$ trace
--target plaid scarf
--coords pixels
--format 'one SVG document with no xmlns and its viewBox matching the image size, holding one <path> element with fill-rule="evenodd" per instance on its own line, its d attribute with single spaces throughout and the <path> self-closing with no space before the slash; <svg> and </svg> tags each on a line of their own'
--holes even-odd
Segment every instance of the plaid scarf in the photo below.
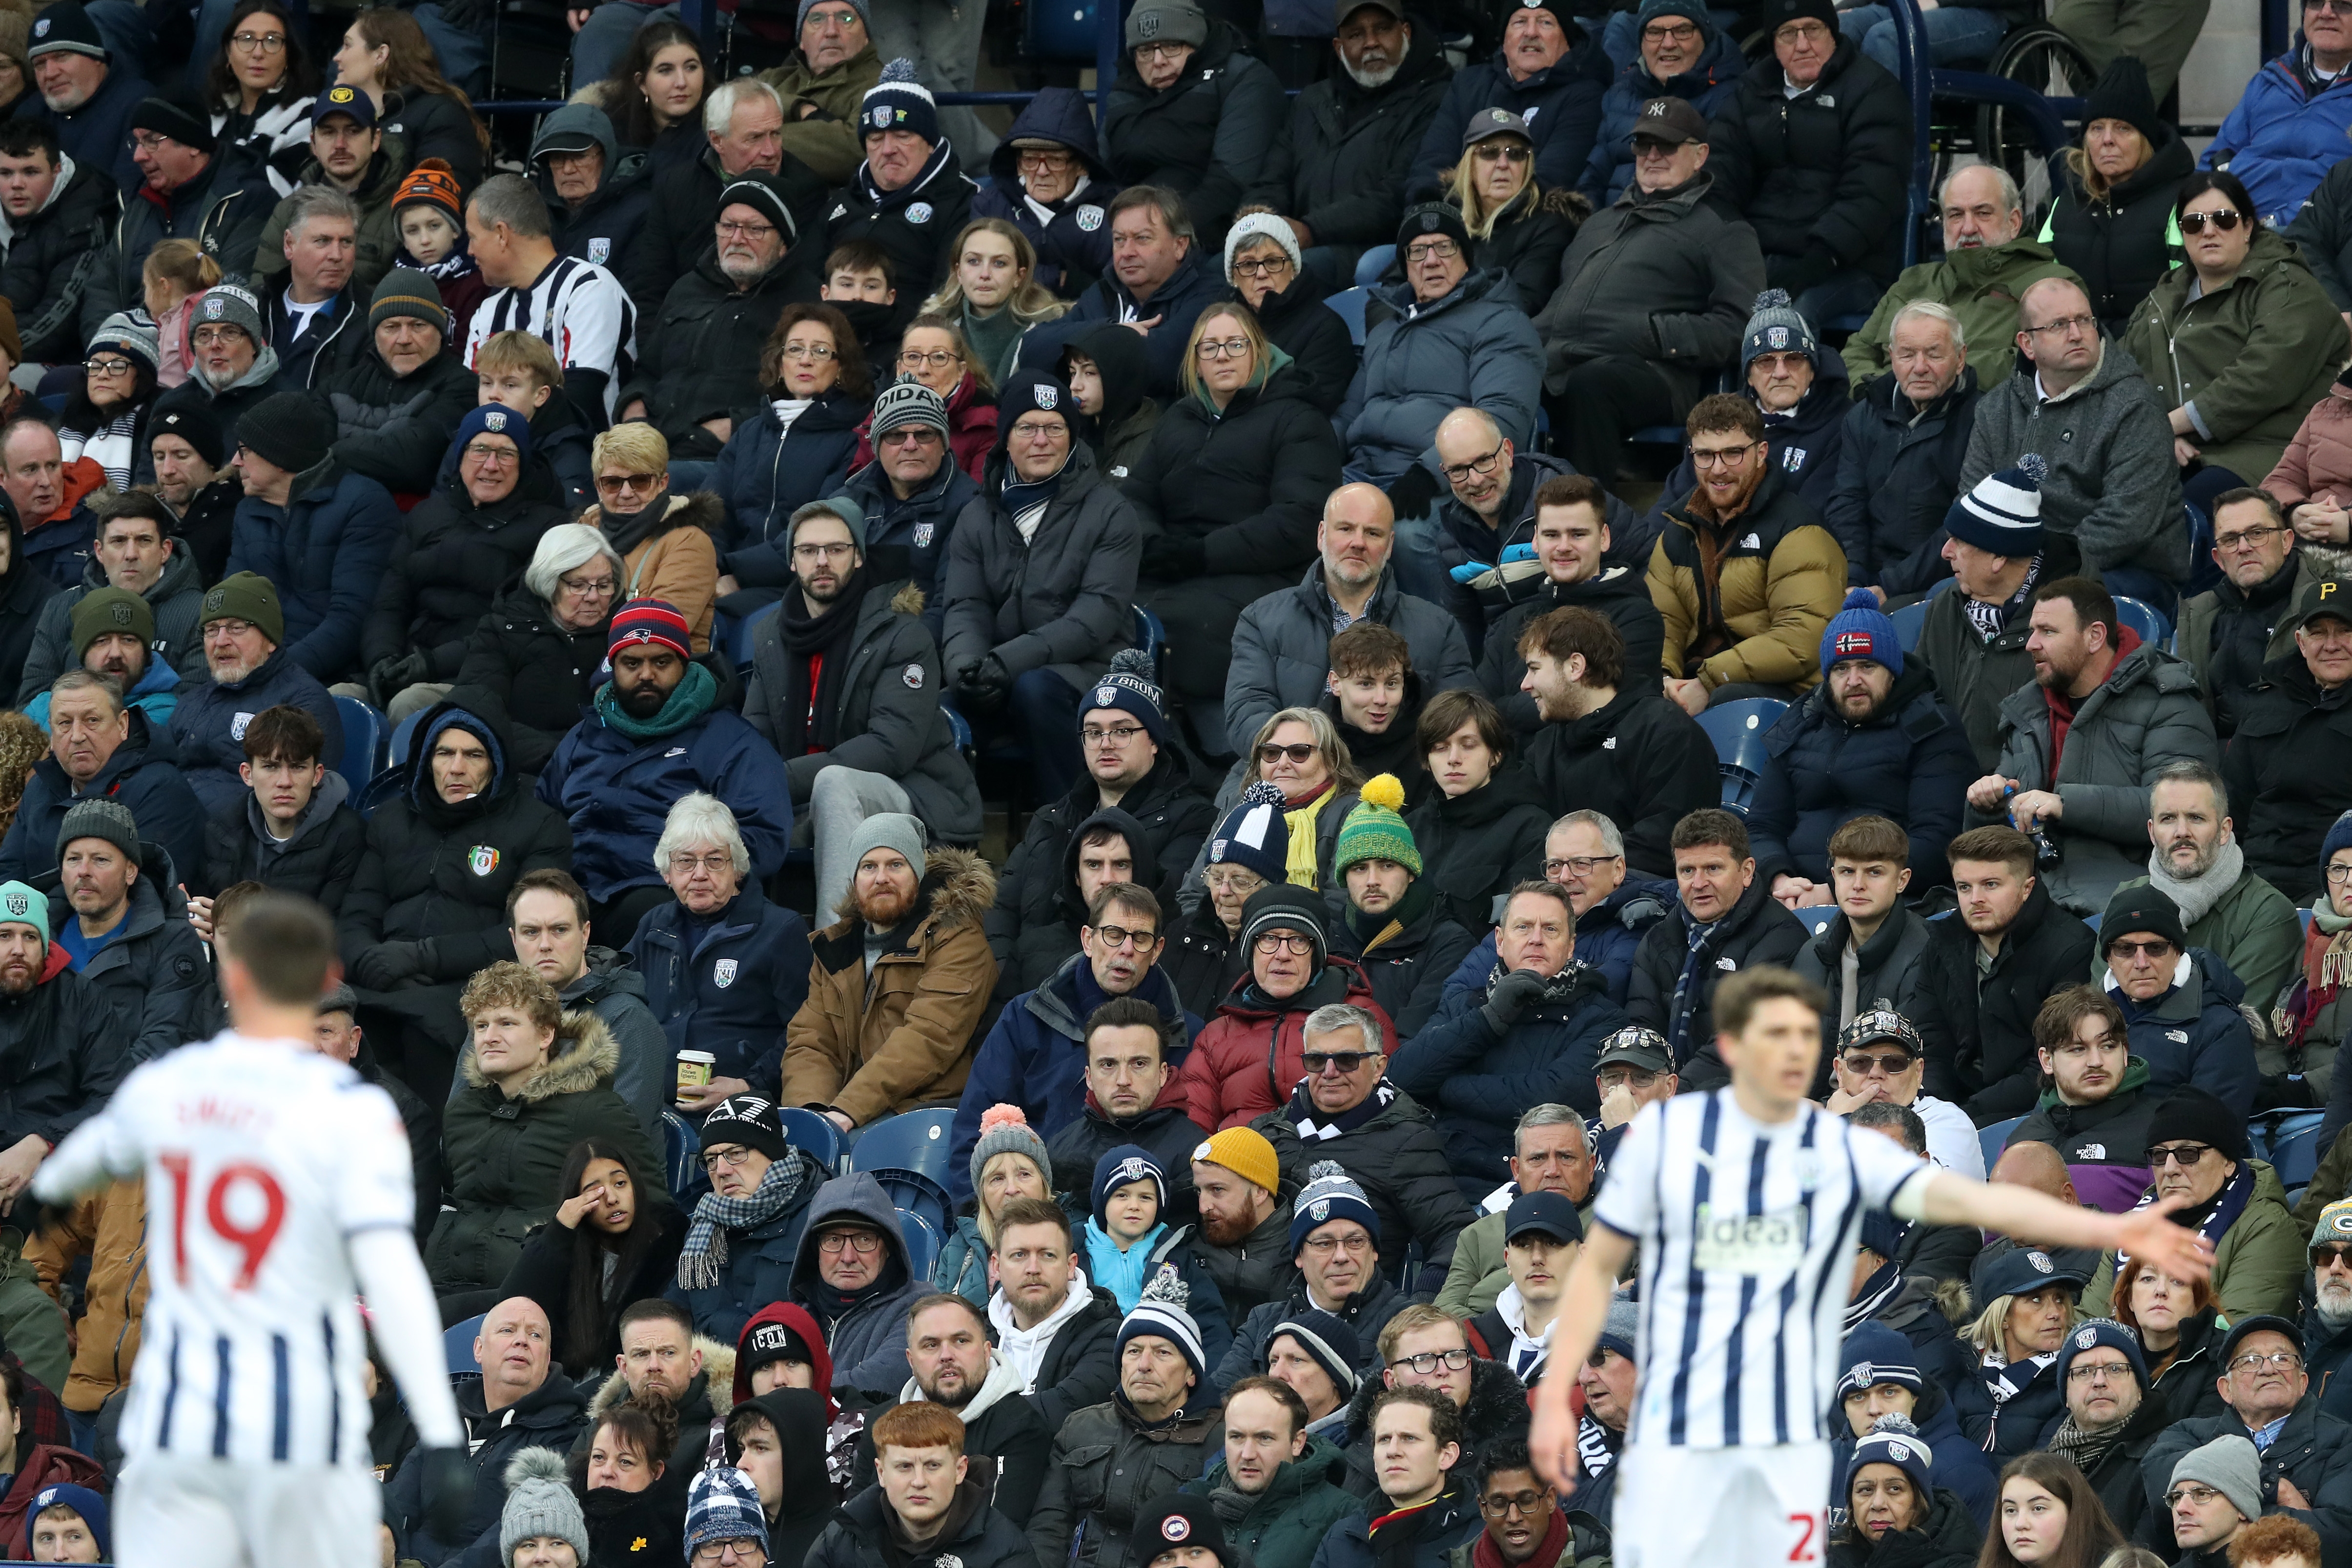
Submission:
<svg viewBox="0 0 2352 1568">
<path fill-rule="evenodd" d="M 802 1151 L 791 1148 L 783 1157 L 772 1161 L 751 1195 L 739 1198 L 723 1197 L 713 1190 L 703 1195 L 697 1206 L 677 1265 L 677 1279 L 681 1290 L 709 1289 L 719 1285 L 729 1259 L 727 1232 L 750 1229 L 774 1218 L 810 1188 L 814 1162 Z"/>
<path fill-rule="evenodd" d="M 2078 1469 L 2086 1474 L 2121 1437 L 2127 1421 L 2120 1421 L 2096 1432 L 2080 1427 L 2070 1411 L 2050 1436 L 2048 1447 L 2054 1452 L 2073 1461 Z"/>
</svg>

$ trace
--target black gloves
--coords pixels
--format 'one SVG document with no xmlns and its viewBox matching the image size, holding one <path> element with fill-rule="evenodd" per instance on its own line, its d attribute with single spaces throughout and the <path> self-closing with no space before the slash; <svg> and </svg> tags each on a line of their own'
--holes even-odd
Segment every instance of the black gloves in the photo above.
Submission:
<svg viewBox="0 0 2352 1568">
<path fill-rule="evenodd" d="M 465 1541 L 472 1525 L 472 1509 L 476 1478 L 471 1458 L 466 1448 L 425 1448 L 420 1454 L 420 1492 L 425 1527 L 437 1542 L 446 1544 Z"/>
<path fill-rule="evenodd" d="M 428 980 L 433 970 L 436 956 L 430 938 L 412 941 L 393 941 L 375 944 L 362 953 L 352 967 L 352 977 L 360 988 L 378 991 L 393 990 L 406 982 Z"/>
<path fill-rule="evenodd" d="M 1543 998 L 1549 988 L 1549 979 L 1531 970 L 1514 970 L 1505 975 L 1492 986 L 1487 1000 L 1481 1009 L 1482 1017 L 1498 1035 L 1507 1032 Z"/>
<path fill-rule="evenodd" d="M 414 652 L 380 660 L 369 672 L 368 684 L 376 706 L 387 706 L 393 697 L 408 686 L 425 680 L 430 672 L 429 659 L 423 652 Z"/>
<path fill-rule="evenodd" d="M 1401 520 L 1423 516 L 1440 497 L 1442 487 L 1439 479 L 1423 465 L 1416 463 L 1390 485 L 1386 492 L 1396 517 Z"/>
<path fill-rule="evenodd" d="M 1001 656 L 992 652 L 976 664 L 968 666 L 960 678 L 959 696 L 969 706 L 981 713 L 992 713 L 1003 706 L 1009 695 L 1013 680 Z"/>
<path fill-rule="evenodd" d="M 1206 574 L 1205 542 L 1197 537 L 1163 535 L 1146 542 L 1139 565 L 1139 575 L 1151 580 L 1171 583 L 1184 582 Z"/>
</svg>

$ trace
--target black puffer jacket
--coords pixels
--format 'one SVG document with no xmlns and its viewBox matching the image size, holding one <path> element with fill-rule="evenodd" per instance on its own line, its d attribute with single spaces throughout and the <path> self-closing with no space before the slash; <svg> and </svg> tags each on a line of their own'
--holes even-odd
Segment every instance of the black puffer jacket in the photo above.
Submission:
<svg viewBox="0 0 2352 1568">
<path fill-rule="evenodd" d="M 546 602 L 515 580 L 507 585 L 472 630 L 456 684 L 495 699 L 511 738 L 511 758 L 518 770 L 534 774 L 544 767 L 565 733 L 578 723 L 602 679 L 610 617 L 587 629 L 571 632 L 559 625 Z"/>
<path fill-rule="evenodd" d="M 321 386 L 334 407 L 339 429 L 333 454 L 346 468 L 373 479 L 396 494 L 423 495 L 433 490 L 458 423 L 478 402 L 478 379 L 457 352 L 444 350 L 404 376 L 395 376 L 377 352 L 364 354 L 326 379 Z"/>
<path fill-rule="evenodd" d="M 1331 416 L 1342 403 L 1358 368 L 1360 354 L 1347 325 L 1312 288 L 1295 280 L 1288 291 L 1270 291 L 1262 298 L 1257 312 L 1260 325 L 1271 343 L 1291 358 L 1290 374 L 1307 380 L 1301 393 L 1321 413 Z M 1229 289 L 1221 298 L 1234 297 Z"/>
<path fill-rule="evenodd" d="M 339 914 L 355 879 L 365 851 L 366 823 L 348 804 L 349 786 L 342 775 L 330 768 L 322 778 L 306 814 L 287 841 L 267 840 L 256 798 L 248 793 L 206 823 L 205 864 L 187 880 L 192 891 L 215 897 L 224 888 L 247 880 L 318 901 L 331 915 Z"/>
<path fill-rule="evenodd" d="M 380 804 L 368 821 L 368 849 L 338 920 L 339 943 L 357 985 L 375 989 L 373 962 L 387 962 L 408 977 L 440 983 L 462 982 L 485 966 L 514 956 L 505 920 L 505 897 L 524 872 L 540 869 L 572 870 L 572 834 L 563 815 L 520 787 L 502 725 L 454 701 L 429 709 L 419 725 L 404 786 L 397 796 Z M 488 789 L 455 806 L 444 801 L 431 781 L 430 738 L 453 716 L 489 741 L 494 773 Z"/>
<path fill-rule="evenodd" d="M 712 225 L 726 178 L 715 152 L 706 145 L 688 171 L 673 168 L 653 172 L 651 204 L 642 227 L 625 255 L 615 257 L 614 271 L 647 321 L 661 308 L 674 284 L 695 270 L 699 257 L 712 247 Z M 783 184 L 796 229 L 784 236 L 793 248 L 805 241 L 813 253 L 823 245 L 828 191 L 799 159 L 787 155 L 773 177 Z M 642 320 L 639 347 L 646 346 Z"/>
<path fill-rule="evenodd" d="M 2265 683 L 2246 694 L 2237 732 L 2223 760 L 2223 774 L 2238 820 L 2247 873 L 2262 875 L 2291 898 L 2306 905 L 2320 888 L 2320 846 L 2337 816 L 2352 805 L 2352 685 L 2322 691 L 2298 652 L 2265 665 Z"/>
<path fill-rule="evenodd" d="M 1979 977 L 1977 938 L 1957 916 L 1931 923 L 1930 964 L 1943 1015 L 1950 1020 L 1957 1040 L 1958 1059 L 1948 1066 L 1929 1059 L 1926 1083 L 1928 1092 L 1961 1102 L 1979 1125 L 2032 1112 L 2039 1095 L 2039 1068 L 2032 1025 L 2043 1001 L 2060 989 L 2081 983 L 2089 972 L 2095 941 L 2088 927 L 2056 904 L 2038 879 L 2004 938 L 1990 971 Z"/>
<path fill-rule="evenodd" d="M 1517 644 L 1528 622 L 1558 608 L 1578 605 L 1605 617 L 1615 626 L 1625 644 L 1621 690 L 1646 692 L 1659 684 L 1664 628 L 1641 567 L 1604 565 L 1596 576 L 1577 584 L 1560 585 L 1546 581 L 1534 596 L 1502 612 L 1486 629 L 1478 664 L 1480 685 L 1496 704 L 1508 726 L 1521 735 L 1534 734 L 1541 726 L 1534 699 L 1520 689 L 1527 667 Z"/>
<path fill-rule="evenodd" d="M 1158 92 L 1146 86 L 1134 64 L 1132 49 L 1122 50 L 1118 76 L 1105 108 L 1099 137 L 1102 156 L 1111 171 L 1110 189 L 1146 183 L 1171 189 L 1180 195 L 1195 227 L 1204 235 L 1222 235 L 1280 136 L 1286 110 L 1281 84 L 1271 69 L 1247 52 L 1247 40 L 1230 23 L 1212 16 L 1206 36 L 1176 81 Z"/>
<path fill-rule="evenodd" d="M 699 260 L 670 287 L 653 319 L 641 327 L 635 374 L 621 392 L 621 405 L 644 398 L 648 420 L 664 434 L 675 459 L 714 460 L 724 444 L 702 422 L 722 418 L 740 423 L 757 411 L 761 402 L 761 357 L 777 319 L 788 305 L 819 298 L 811 246 L 795 246 L 746 290 L 720 271 L 715 249 L 707 244 Z"/>
<path fill-rule="evenodd" d="M 1205 570 L 1211 574 L 1293 575 L 1313 559 L 1323 501 L 1339 484 L 1342 455 L 1330 419 L 1308 400 L 1316 384 L 1308 376 L 1284 365 L 1257 386 L 1239 390 L 1221 414 L 1202 395 L 1185 395 L 1164 411 L 1147 450 L 1119 489 L 1139 516 L 1172 539 L 1198 540 L 1206 551 Z"/>
<path fill-rule="evenodd" d="M 1377 1092 L 1392 1096 L 1370 1119 L 1334 1138 L 1306 1142 L 1297 1134 L 1292 1106 L 1285 1105 L 1247 1124 L 1273 1144 L 1284 1181 L 1304 1187 L 1311 1166 L 1324 1161 L 1338 1161 L 1364 1188 L 1379 1220 L 1384 1270 L 1398 1272 L 1411 1243 L 1420 1241 L 1424 1266 L 1443 1270 L 1451 1260 L 1458 1235 L 1475 1217 L 1456 1184 L 1447 1149 L 1430 1111 L 1384 1080 Z"/>
<path fill-rule="evenodd" d="M 1170 977 L 1186 1010 L 1199 1017 L 1209 1018 L 1247 970 L 1247 955 L 1216 915 L 1212 902 L 1204 896 L 1191 913 L 1177 913 L 1169 922 L 1168 946 L 1157 966 Z M 1331 950 L 1340 951 L 1336 938 Z M 1163 913 L 1171 907 L 1163 901 Z"/>
<path fill-rule="evenodd" d="M 401 1556 L 433 1563 L 495 1563 L 506 1490 L 505 1475 L 508 1465 L 526 1447 L 566 1452 L 583 1430 L 586 1396 L 568 1377 L 551 1375 L 530 1395 L 496 1413 L 488 1412 L 478 1373 L 453 1377 L 458 1409 L 467 1426 L 475 1485 L 472 1503 L 464 1531 L 449 1542 L 437 1541 L 426 1527 L 422 1493 L 425 1448 L 413 1448 L 388 1482 L 383 1501 L 383 1518 L 394 1529 Z"/>
<path fill-rule="evenodd" d="M 1839 1531 L 1829 1542 L 1825 1559 L 1830 1568 L 1967 1568 L 1978 1559 L 1983 1533 L 1958 1497 L 1947 1489 L 1936 1490 L 1927 1516 L 1916 1529 L 1889 1532 L 1873 1543 L 1853 1529 Z"/>
<path fill-rule="evenodd" d="M 1675 874 L 1669 843 L 1674 824 L 1692 810 L 1720 803 L 1721 785 L 1712 744 L 1694 719 L 1663 697 L 1654 683 L 1623 682 L 1610 703 L 1577 720 L 1544 725 L 1528 743 L 1527 757 L 1555 814 L 1588 809 L 1601 812 L 1621 829 L 1630 868 L 1656 877 Z"/>
<path fill-rule="evenodd" d="M 1518 290 L 1522 306 L 1531 317 L 1542 308 L 1559 282 L 1561 259 L 1577 231 L 1576 207 L 1564 182 L 1560 188 L 1542 190 L 1531 183 L 1496 217 L 1489 235 L 1473 241 L 1468 254 L 1471 270 L 1498 269 L 1507 274 Z"/>
<path fill-rule="evenodd" d="M 1797 296 L 1837 268 L 1860 267 L 1884 286 L 1891 284 L 1902 267 L 1912 120 L 1901 83 L 1843 37 L 1812 89 L 1792 99 L 1785 96 L 1783 68 L 1769 53 L 1748 68 L 1710 127 L 1708 172 L 1716 181 L 1714 200 L 1752 225 L 1766 259 L 1768 282 Z"/>
<path fill-rule="evenodd" d="M 1088 449 L 1074 447 L 1059 476 L 1059 488 L 1025 541 L 1002 502 L 1002 486 L 1010 465 L 1002 450 L 989 460 L 981 491 L 956 520 L 943 577 L 943 661 L 950 686 L 993 652 L 1015 680 L 1034 669 L 1045 668 L 1081 687 L 1107 670 L 1113 654 L 1131 643 L 1132 598 L 1142 538 L 1141 520 L 1097 467 Z"/>
<path fill-rule="evenodd" d="M 38 213 L 11 222 L 14 234 L 0 268 L 0 290 L 15 311 L 26 361 L 52 364 L 79 358 L 85 347 L 80 313 L 84 296 L 100 267 L 101 248 L 121 210 L 121 193 L 101 169 L 79 165 Z"/>
<path fill-rule="evenodd" d="M 975 183 L 962 172 L 952 145 L 942 142 L 928 168 L 905 188 L 877 194 L 866 184 L 864 164 L 835 194 L 824 225 L 824 255 L 858 239 L 877 245 L 892 262 L 898 300 L 887 333 L 893 337 L 917 314 L 922 300 L 936 287 L 951 265 L 950 246 L 968 221 Z M 913 209 L 925 208 L 919 222 Z"/>
<path fill-rule="evenodd" d="M 1473 930 L 1443 915 L 1434 894 L 1415 901 L 1408 895 L 1407 906 L 1420 904 L 1410 918 L 1369 915 L 1350 905 L 1341 919 L 1329 925 L 1329 948 L 1334 955 L 1354 960 L 1362 968 L 1377 1002 L 1394 1022 L 1398 1039 L 1390 1048 L 1411 1040 L 1433 1017 L 1441 1002 L 1444 983 L 1475 944 Z"/>
<path fill-rule="evenodd" d="M 429 680 L 453 681 L 464 661 L 470 636 L 489 609 L 499 585 L 516 579 L 530 561 L 541 535 L 567 518 L 551 476 L 536 466 L 523 468 L 515 488 L 503 499 L 481 506 L 467 492 L 462 478 L 453 477 L 408 514 L 388 559 L 362 643 L 364 666 L 417 651 L 427 654 Z"/>
<path fill-rule="evenodd" d="M 1728 1079 L 1717 1051 L 1711 1000 L 1718 983 L 1731 973 L 1760 964 L 1790 966 L 1808 939 L 1807 927 L 1773 898 L 1760 871 L 1730 911 L 1718 920 L 1701 961 L 1701 977 L 1690 999 L 1688 1021 L 1678 1030 L 1672 1012 L 1677 983 L 1691 951 L 1689 915 L 1680 901 L 1643 937 L 1629 980 L 1625 1009 L 1633 1021 L 1666 1035 L 1675 1051 L 1685 1091 L 1718 1087 Z"/>
<path fill-rule="evenodd" d="M 2120 337 L 2133 312 L 2168 271 L 2185 258 L 2181 238 L 2173 214 L 2179 183 L 2195 169 L 2195 157 L 2174 126 L 2159 123 L 2162 139 L 2145 163 L 2095 202 L 2089 197 L 2081 180 L 2069 171 L 2063 187 L 2046 216 L 2038 236 L 2060 263 L 2074 269 L 2086 286 L 2093 309 L 2108 337 Z"/>
<path fill-rule="evenodd" d="M 1452 77 L 1434 27 L 1414 30 L 1405 57 L 1392 78 L 1369 90 L 1339 70 L 1301 91 L 1292 105 L 1286 131 L 1270 146 L 1260 179 L 1245 195 L 1245 204 L 1264 204 L 1308 225 L 1315 246 L 1335 249 L 1342 277 L 1349 277 L 1364 248 L 1392 242 L 1403 211 L 1404 177 Z"/>
<path fill-rule="evenodd" d="M 1496 900 L 1521 882 L 1540 878 L 1544 837 L 1553 817 L 1541 785 L 1526 766 L 1506 762 L 1486 786 L 1450 799 L 1435 789 L 1406 816 L 1440 915 L 1468 931 L 1483 931 L 1496 924 Z"/>
<path fill-rule="evenodd" d="M 1951 574 L 1941 556 L 1943 519 L 1957 495 L 1979 397 L 1974 367 L 1964 367 L 1951 389 L 1923 411 L 1904 395 L 1894 374 L 1878 376 L 1862 385 L 1855 403 L 1847 411 L 1836 456 L 1834 486 L 1821 516 L 1845 554 L 1850 585 L 1881 587 L 1890 595 L 1920 594 Z"/>
</svg>

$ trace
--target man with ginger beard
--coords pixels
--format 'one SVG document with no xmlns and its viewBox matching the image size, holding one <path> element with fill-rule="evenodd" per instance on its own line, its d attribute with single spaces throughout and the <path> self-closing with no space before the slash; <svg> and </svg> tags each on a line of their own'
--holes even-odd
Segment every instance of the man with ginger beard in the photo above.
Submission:
<svg viewBox="0 0 2352 1568">
<path fill-rule="evenodd" d="M 1193 1249 L 1236 1319 L 1260 1305 L 1291 1293 L 1297 1274 L 1288 1240 L 1289 1206 L 1284 1201 L 1278 1158 L 1273 1145 L 1254 1128 L 1245 1125 L 1222 1129 L 1195 1146 L 1191 1156 L 1199 1224 Z"/>
<path fill-rule="evenodd" d="M 907 1312 L 907 1353 L 911 1375 L 895 1396 L 873 1406 L 858 1437 L 851 1479 L 853 1493 L 875 1478 L 874 1423 L 885 1410 L 902 1404 L 930 1403 L 958 1416 L 965 1426 L 965 1451 L 974 1476 L 990 1485 L 992 1505 L 1012 1519 L 1026 1519 L 1041 1490 L 1055 1431 L 1032 1400 L 1023 1396 L 1025 1379 L 1013 1363 L 992 1345 L 985 1311 L 960 1295 L 939 1292 L 916 1301 Z"/>
</svg>

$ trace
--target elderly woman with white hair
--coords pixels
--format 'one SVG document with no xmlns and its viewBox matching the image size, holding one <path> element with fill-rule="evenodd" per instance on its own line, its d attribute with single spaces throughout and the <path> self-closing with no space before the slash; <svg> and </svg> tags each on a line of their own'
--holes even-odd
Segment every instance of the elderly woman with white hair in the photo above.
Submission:
<svg viewBox="0 0 2352 1568">
<path fill-rule="evenodd" d="M 779 1092 L 786 1026 L 806 998 L 813 956 L 806 926 L 795 913 L 769 902 L 751 871 L 751 858 L 730 810 L 717 798 L 697 790 L 672 805 L 654 852 L 655 864 L 675 898 L 646 914 L 627 948 L 646 987 L 646 1003 L 665 1029 L 672 1051 L 705 1051 L 712 1057 L 708 1083 L 677 1091 L 680 1107 L 698 1115 L 730 1095 L 747 1092 L 772 1097 Z"/>
<path fill-rule="evenodd" d="M 556 525 L 542 535 L 520 580 L 502 589 L 470 636 L 456 687 L 487 692 L 498 700 L 509 724 L 515 768 L 533 775 L 543 768 L 561 739 L 577 722 L 603 677 L 609 622 L 622 599 L 627 573 L 623 557 L 601 530 L 586 522 Z"/>
</svg>

